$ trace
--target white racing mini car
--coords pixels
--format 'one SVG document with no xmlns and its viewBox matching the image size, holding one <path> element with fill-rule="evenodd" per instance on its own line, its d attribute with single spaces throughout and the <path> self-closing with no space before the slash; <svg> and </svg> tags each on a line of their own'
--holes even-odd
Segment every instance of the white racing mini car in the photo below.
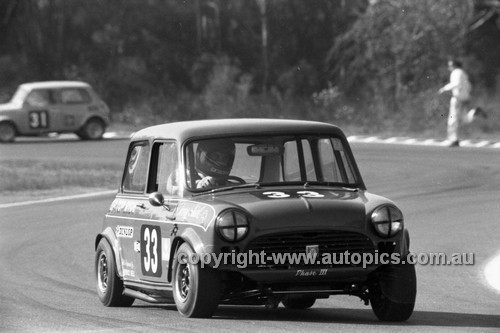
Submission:
<svg viewBox="0 0 500 333">
<path fill-rule="evenodd" d="M 334 295 L 353 295 L 370 304 L 376 316 L 382 321 L 404 321 L 412 315 L 416 294 L 416 277 L 414 265 L 405 261 L 410 241 L 402 213 L 391 200 L 369 193 L 366 189 L 345 136 L 339 128 L 330 124 L 306 121 L 257 119 L 232 119 L 172 123 L 147 128 L 136 133 L 131 139 L 120 188 L 105 217 L 102 231 L 96 238 L 95 273 L 98 297 L 105 306 L 129 306 L 137 299 L 155 303 L 174 302 L 182 315 L 189 317 L 211 317 L 220 304 L 248 304 L 275 307 L 281 303 L 288 309 L 306 309 L 312 307 L 316 300 Z"/>
<path fill-rule="evenodd" d="M 100 98 L 89 84 L 77 81 L 46 81 L 42 82 L 25 83 L 19 86 L 9 103 L 0 105 L 0 142 L 9 142 L 14 141 L 16 136 L 36 136 L 51 133 L 61 133 L 74 132 L 83 140 L 101 139 L 109 122 L 109 108 Z"/>
</svg>

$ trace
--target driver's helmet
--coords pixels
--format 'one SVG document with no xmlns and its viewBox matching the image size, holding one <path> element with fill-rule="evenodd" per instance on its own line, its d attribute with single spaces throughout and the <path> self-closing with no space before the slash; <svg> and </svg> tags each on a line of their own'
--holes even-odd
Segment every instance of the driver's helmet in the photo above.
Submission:
<svg viewBox="0 0 500 333">
<path fill-rule="evenodd" d="M 196 170 L 208 176 L 217 177 L 225 177 L 229 176 L 235 157 L 235 146 L 232 141 L 225 139 L 218 139 L 216 140 L 211 140 L 201 141 L 198 145 L 196 152 Z"/>
</svg>

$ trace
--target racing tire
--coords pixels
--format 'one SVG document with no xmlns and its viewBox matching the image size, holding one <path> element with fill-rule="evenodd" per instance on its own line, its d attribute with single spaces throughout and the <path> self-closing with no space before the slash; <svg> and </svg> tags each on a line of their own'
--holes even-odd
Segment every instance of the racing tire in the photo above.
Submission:
<svg viewBox="0 0 500 333">
<path fill-rule="evenodd" d="M 14 125 L 9 122 L 3 122 L 1 123 L 0 124 L 0 142 L 13 142 L 16 136 L 16 130 L 14 126 Z"/>
<path fill-rule="evenodd" d="M 415 266 L 412 264 L 403 264 L 399 265 L 388 265 L 381 268 L 377 271 L 373 273 L 375 278 L 369 284 L 369 298 L 372 309 L 379 320 L 391 322 L 400 322 L 408 319 L 412 315 L 415 303 L 417 289 L 416 284 L 416 277 Z"/>
<path fill-rule="evenodd" d="M 85 124 L 80 130 L 80 131 L 76 133 L 81 139 L 86 140 L 97 140 L 102 139 L 103 136 L 106 128 L 104 122 L 99 119 L 94 118 L 89 120 L 85 123 Z"/>
<path fill-rule="evenodd" d="M 201 268 L 200 263 L 194 264 L 187 259 L 194 257 L 195 253 L 188 243 L 184 243 L 178 248 L 173 265 L 173 297 L 179 313 L 186 317 L 195 318 L 210 318 L 216 310 L 219 303 L 221 286 L 220 277 L 217 270 L 210 268 Z"/>
<path fill-rule="evenodd" d="M 128 307 L 132 305 L 135 299 L 134 298 L 123 295 L 123 281 L 118 276 L 116 272 L 116 263 L 112 249 L 108 242 L 104 239 L 102 239 L 97 246 L 95 258 L 95 270 L 97 293 L 102 304 L 108 307 Z"/>
<path fill-rule="evenodd" d="M 303 296 L 287 295 L 282 300 L 282 304 L 283 304 L 285 308 L 290 309 L 302 310 L 307 309 L 313 306 L 316 300 L 316 298 L 307 296 Z"/>
</svg>

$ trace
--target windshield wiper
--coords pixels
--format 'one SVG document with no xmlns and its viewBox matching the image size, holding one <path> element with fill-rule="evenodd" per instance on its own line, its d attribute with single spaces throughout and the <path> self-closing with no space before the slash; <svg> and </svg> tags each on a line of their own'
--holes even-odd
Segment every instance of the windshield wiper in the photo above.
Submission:
<svg viewBox="0 0 500 333">
<path fill-rule="evenodd" d="M 298 186 L 302 185 L 306 188 L 312 186 L 323 186 L 332 187 L 336 189 L 334 190 L 339 190 L 351 192 L 356 192 L 360 189 L 354 186 L 349 186 L 345 184 L 335 183 L 330 182 L 306 181 L 307 182 L 299 181 L 292 182 L 276 182 L 260 183 L 242 184 L 230 186 L 208 189 L 205 191 L 194 193 L 192 197 L 197 196 L 216 193 L 233 190 L 235 189 L 250 188 L 260 189 L 264 186 Z"/>
<path fill-rule="evenodd" d="M 249 188 L 254 187 L 252 188 L 259 189 L 261 184 L 257 183 L 252 183 L 250 184 L 242 184 L 230 186 L 216 188 L 212 189 L 208 189 L 199 193 L 194 193 L 192 197 L 197 196 L 221 192 L 244 188 Z"/>
<path fill-rule="evenodd" d="M 315 186 L 322 186 L 333 187 L 339 190 L 342 190 L 352 192 L 356 192 L 360 189 L 359 188 L 353 185 L 349 185 L 342 183 L 325 182 L 317 181 L 305 181 L 307 182 L 303 183 L 304 187 Z"/>
</svg>

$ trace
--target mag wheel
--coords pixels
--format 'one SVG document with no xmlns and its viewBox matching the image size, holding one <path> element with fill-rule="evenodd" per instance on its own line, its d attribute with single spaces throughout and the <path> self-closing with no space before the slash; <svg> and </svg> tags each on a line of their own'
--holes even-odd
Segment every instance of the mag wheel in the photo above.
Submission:
<svg viewBox="0 0 500 333">
<path fill-rule="evenodd" d="M 212 316 L 218 306 L 220 295 L 220 279 L 217 271 L 210 268 L 201 268 L 199 264 L 190 263 L 188 259 L 194 255 L 194 251 L 187 243 L 183 243 L 179 248 L 175 257 L 173 265 L 173 295 L 178 310 L 183 316 L 190 317 L 204 318 Z"/>
<path fill-rule="evenodd" d="M 110 244 L 103 238 L 99 243 L 96 250 L 95 263 L 95 272 L 98 296 L 101 302 L 106 306 L 122 306 L 124 307 L 131 306 L 134 301 L 134 298 L 128 297 L 123 295 L 123 283 L 116 273 L 116 266 L 113 253 Z"/>
<path fill-rule="evenodd" d="M 411 315 L 414 308 L 416 296 L 416 279 L 415 266 L 410 264 L 392 265 L 385 266 L 374 273 L 374 277 L 369 285 L 369 297 L 372 309 L 379 320 L 384 321 L 390 321 L 394 322 L 407 320 Z"/>
</svg>

